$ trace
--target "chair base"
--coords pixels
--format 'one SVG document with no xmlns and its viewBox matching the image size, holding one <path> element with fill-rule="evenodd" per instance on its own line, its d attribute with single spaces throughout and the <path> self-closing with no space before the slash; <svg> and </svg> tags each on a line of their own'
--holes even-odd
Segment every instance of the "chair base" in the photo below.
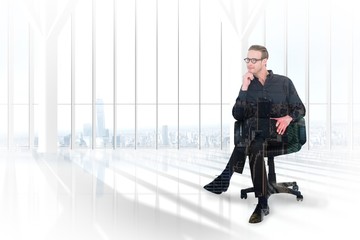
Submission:
<svg viewBox="0 0 360 240">
<path fill-rule="evenodd" d="M 268 199 L 272 194 L 285 193 L 291 194 L 296 196 L 297 201 L 302 201 L 303 199 L 303 197 L 300 191 L 299 192 L 299 187 L 296 182 L 283 182 L 279 183 L 275 182 L 269 182 L 268 187 L 268 197 L 267 195 Z M 250 188 L 242 189 L 241 192 L 241 199 L 246 199 L 247 197 L 247 193 L 255 192 L 253 187 Z"/>
</svg>

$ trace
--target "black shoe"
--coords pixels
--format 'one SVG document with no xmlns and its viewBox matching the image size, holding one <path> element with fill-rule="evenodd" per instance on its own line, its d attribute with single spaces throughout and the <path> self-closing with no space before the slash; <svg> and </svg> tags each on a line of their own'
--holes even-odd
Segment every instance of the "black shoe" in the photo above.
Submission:
<svg viewBox="0 0 360 240">
<path fill-rule="evenodd" d="M 269 207 L 267 204 L 266 207 L 262 207 L 261 204 L 257 204 L 257 205 L 254 211 L 249 220 L 249 223 L 258 223 L 262 221 L 264 217 L 265 216 L 269 214 Z"/>
<path fill-rule="evenodd" d="M 223 192 L 227 191 L 227 190 L 229 186 L 229 180 L 223 180 L 221 175 L 216 178 L 210 183 L 204 186 L 205 189 L 215 194 L 221 194 Z"/>
</svg>

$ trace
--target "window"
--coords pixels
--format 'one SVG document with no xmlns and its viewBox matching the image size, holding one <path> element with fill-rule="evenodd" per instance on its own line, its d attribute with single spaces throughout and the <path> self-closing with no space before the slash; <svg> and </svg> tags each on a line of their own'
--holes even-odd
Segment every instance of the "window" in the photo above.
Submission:
<svg viewBox="0 0 360 240">
<path fill-rule="evenodd" d="M 353 9 L 353 2 L 337 0 L 325 5 L 318 1 L 297 2 L 282 0 L 272 0 L 267 3 L 250 1 L 240 1 L 231 5 L 228 1 L 158 0 L 117 1 L 109 0 L 79 0 L 70 11 L 63 2 L 56 7 L 50 6 L 56 15 L 68 11 L 68 18 L 64 20 L 53 38 L 46 38 L 38 29 L 42 23 L 35 19 L 47 9 L 32 2 L 23 7 L 24 2 L 5 0 L 0 2 L 0 60 L 0 112 L 2 117 L 0 124 L 0 148 L 39 147 L 39 132 L 43 132 L 45 89 L 47 82 L 44 41 L 57 48 L 51 52 L 56 55 L 56 66 L 52 66 L 57 75 L 57 101 L 54 106 L 57 110 L 57 142 L 59 147 L 92 148 L 228 148 L 231 144 L 232 123 L 231 108 L 240 87 L 242 74 L 245 69 L 242 60 L 250 44 L 266 44 L 270 53 L 269 66 L 275 73 L 286 74 L 294 83 L 301 98 L 307 107 L 309 149 L 345 147 L 359 148 L 359 113 L 360 95 L 356 92 L 360 85 L 357 78 L 360 32 L 354 25 L 359 20 Z M 24 11 L 29 10 L 30 22 Z M 246 18 L 235 18 L 237 13 Z"/>
</svg>

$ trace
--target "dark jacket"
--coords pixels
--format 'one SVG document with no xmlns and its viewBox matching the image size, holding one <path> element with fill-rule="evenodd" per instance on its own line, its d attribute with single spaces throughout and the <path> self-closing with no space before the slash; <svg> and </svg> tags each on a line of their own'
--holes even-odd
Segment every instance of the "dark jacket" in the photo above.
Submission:
<svg viewBox="0 0 360 240">
<path fill-rule="evenodd" d="M 287 136 L 288 128 L 284 135 L 285 136 L 280 136 L 276 133 L 275 120 L 269 120 L 272 118 L 282 117 L 288 115 L 292 117 L 294 122 L 296 122 L 304 117 L 306 112 L 305 107 L 297 93 L 294 85 L 290 79 L 284 76 L 275 74 L 270 70 L 264 85 L 264 87 L 256 77 L 250 84 L 247 91 L 240 91 L 232 110 L 233 117 L 237 120 L 243 122 L 244 126 L 244 136 L 247 141 L 253 140 L 257 135 L 264 138 L 273 138 L 283 142 L 283 138 Z"/>
</svg>

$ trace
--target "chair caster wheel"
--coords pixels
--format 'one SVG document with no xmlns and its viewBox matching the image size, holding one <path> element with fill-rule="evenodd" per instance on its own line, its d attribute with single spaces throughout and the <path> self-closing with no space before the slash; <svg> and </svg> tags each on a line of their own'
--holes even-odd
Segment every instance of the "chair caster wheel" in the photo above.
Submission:
<svg viewBox="0 0 360 240">
<path fill-rule="evenodd" d="M 303 196 L 301 194 L 297 196 L 297 201 L 303 201 Z"/>
<path fill-rule="evenodd" d="M 241 192 L 241 199 L 247 199 L 247 193 L 242 191 Z"/>
<path fill-rule="evenodd" d="M 299 186 L 296 184 L 291 188 L 295 191 L 298 191 L 299 190 Z"/>
</svg>

